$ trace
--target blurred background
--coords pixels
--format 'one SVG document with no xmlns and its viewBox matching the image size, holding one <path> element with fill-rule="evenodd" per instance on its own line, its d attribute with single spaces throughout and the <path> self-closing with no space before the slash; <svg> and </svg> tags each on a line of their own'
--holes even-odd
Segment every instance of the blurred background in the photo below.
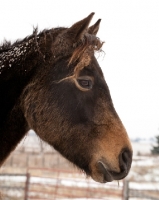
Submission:
<svg viewBox="0 0 159 200">
<path fill-rule="evenodd" d="M 103 47 L 105 55 L 97 55 L 98 61 L 104 73 L 105 78 L 109 87 L 114 104 L 117 111 L 126 128 L 133 145 L 134 157 L 132 169 L 127 179 L 118 183 L 99 184 L 87 178 L 54 150 L 40 140 L 33 131 L 28 134 L 11 155 L 0 170 L 0 188 L 3 200 L 18 199 L 96 199 L 159 199 L 159 112 L 159 9 L 159 0 L 135 0 L 131 1 L 123 0 L 119 1 L 99 0 L 76 1 L 68 0 L 49 0 L 45 1 L 39 0 L 13 0 L 0 0 L 0 43 L 2 44 L 4 40 L 8 40 L 12 42 L 30 35 L 33 31 L 33 27 L 38 27 L 39 31 L 59 26 L 69 27 L 77 21 L 82 19 L 92 12 L 96 12 L 91 24 L 93 24 L 97 19 L 102 18 L 101 26 L 97 37 L 106 42 Z"/>
</svg>

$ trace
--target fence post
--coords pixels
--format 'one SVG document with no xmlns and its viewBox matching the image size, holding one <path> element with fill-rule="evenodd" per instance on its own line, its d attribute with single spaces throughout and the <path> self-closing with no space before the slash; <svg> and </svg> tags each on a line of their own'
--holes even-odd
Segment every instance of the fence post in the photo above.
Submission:
<svg viewBox="0 0 159 200">
<path fill-rule="evenodd" d="M 24 193 L 25 191 L 24 196 L 24 200 L 28 200 L 29 189 L 30 179 L 30 175 L 28 172 L 26 175 L 26 180 L 25 189 Z"/>
<path fill-rule="evenodd" d="M 123 200 L 129 200 L 129 181 L 125 179 L 124 178 L 123 185 Z"/>
</svg>

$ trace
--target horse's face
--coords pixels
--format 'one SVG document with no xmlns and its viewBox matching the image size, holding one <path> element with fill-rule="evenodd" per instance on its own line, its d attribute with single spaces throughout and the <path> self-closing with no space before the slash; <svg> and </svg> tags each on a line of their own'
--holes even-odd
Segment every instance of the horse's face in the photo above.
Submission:
<svg viewBox="0 0 159 200">
<path fill-rule="evenodd" d="M 131 166 L 132 156 L 132 148 L 125 129 L 116 112 L 113 105 L 108 87 L 106 83 L 102 72 L 98 64 L 90 45 L 89 45 L 77 60 L 68 64 L 71 55 L 64 56 L 63 59 L 58 59 L 52 66 L 47 68 L 47 73 L 39 72 L 35 78 L 34 82 L 28 86 L 25 92 L 25 115 L 30 126 L 41 138 L 56 149 L 65 157 L 70 161 L 83 170 L 95 180 L 99 182 L 107 182 L 124 178 L 128 173 Z M 96 31 L 97 25 L 94 28 Z M 69 45 L 70 40 L 69 38 L 68 43 Z"/>
</svg>

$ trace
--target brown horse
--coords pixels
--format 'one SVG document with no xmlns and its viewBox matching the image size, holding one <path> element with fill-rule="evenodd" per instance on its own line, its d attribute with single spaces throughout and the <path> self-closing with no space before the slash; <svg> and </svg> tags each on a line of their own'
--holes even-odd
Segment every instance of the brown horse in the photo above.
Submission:
<svg viewBox="0 0 159 200">
<path fill-rule="evenodd" d="M 6 42 L 0 47 L 0 166 L 25 135 L 29 129 L 33 129 L 39 137 L 53 147 L 71 162 L 84 171 L 87 175 L 92 177 L 96 181 L 103 183 L 124 178 L 128 173 L 130 169 L 132 160 L 132 148 L 125 129 L 114 108 L 108 87 L 106 83 L 101 69 L 94 55 L 95 51 L 100 51 L 103 44 L 96 36 L 99 28 L 100 19 L 91 27 L 88 26 L 94 14 L 93 12 L 89 16 L 71 26 L 70 28 L 65 28 L 61 27 L 43 31 L 40 33 L 35 29 L 32 35 L 24 39 L 13 44 Z"/>
</svg>

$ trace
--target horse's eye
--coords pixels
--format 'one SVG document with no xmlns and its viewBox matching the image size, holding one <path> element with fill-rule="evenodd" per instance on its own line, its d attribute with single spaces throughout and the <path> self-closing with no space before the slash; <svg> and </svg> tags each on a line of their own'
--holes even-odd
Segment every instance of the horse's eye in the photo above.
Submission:
<svg viewBox="0 0 159 200">
<path fill-rule="evenodd" d="M 86 78 L 82 77 L 84 78 L 80 77 L 82 78 L 78 78 L 77 80 L 79 85 L 83 88 L 87 89 L 91 89 L 93 84 L 92 81 L 92 79 Z"/>
</svg>

